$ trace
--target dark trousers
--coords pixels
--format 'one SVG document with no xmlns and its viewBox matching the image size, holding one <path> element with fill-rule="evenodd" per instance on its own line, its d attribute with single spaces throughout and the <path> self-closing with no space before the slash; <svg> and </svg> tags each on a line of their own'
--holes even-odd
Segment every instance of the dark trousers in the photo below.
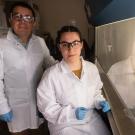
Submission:
<svg viewBox="0 0 135 135">
<path fill-rule="evenodd" d="M 0 135 L 49 135 L 49 131 L 47 126 L 47 122 L 44 122 L 43 125 L 42 123 L 38 129 L 30 129 L 20 132 L 14 133 L 10 133 L 8 130 L 7 124 L 4 122 L 0 122 Z"/>
</svg>

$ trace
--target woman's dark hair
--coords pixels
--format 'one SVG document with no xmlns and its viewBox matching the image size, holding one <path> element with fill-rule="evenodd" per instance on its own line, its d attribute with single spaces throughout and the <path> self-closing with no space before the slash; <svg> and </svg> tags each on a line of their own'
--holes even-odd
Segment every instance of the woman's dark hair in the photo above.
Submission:
<svg viewBox="0 0 135 135">
<path fill-rule="evenodd" d="M 74 26 L 68 25 L 70 26 L 63 26 L 57 33 L 56 42 L 57 46 L 60 42 L 61 37 L 63 33 L 68 32 L 74 32 L 78 33 L 79 36 L 81 41 L 82 41 L 82 38 L 80 30 L 76 27 Z"/>
<path fill-rule="evenodd" d="M 19 6 L 22 7 L 29 9 L 32 13 L 32 14 L 35 19 L 35 14 L 34 10 L 31 6 L 31 5 L 26 2 L 20 1 L 21 2 L 16 2 L 11 6 L 10 10 L 10 14 L 13 13 L 14 9 Z"/>
</svg>

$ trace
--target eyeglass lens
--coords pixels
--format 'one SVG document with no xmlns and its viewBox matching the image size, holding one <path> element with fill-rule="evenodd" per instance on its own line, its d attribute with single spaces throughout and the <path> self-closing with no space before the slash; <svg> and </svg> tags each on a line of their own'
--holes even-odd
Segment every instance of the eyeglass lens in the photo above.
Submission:
<svg viewBox="0 0 135 135">
<path fill-rule="evenodd" d="M 67 49 L 71 48 L 69 47 L 76 48 L 81 44 L 81 41 L 76 40 L 70 43 L 71 42 L 68 42 L 64 41 L 60 42 L 60 46 L 66 49 Z"/>
<path fill-rule="evenodd" d="M 16 20 L 17 21 L 22 21 L 29 22 L 30 23 L 34 21 L 34 17 L 29 15 L 23 15 L 19 13 L 15 13 L 13 14 L 12 15 L 12 19 Z"/>
</svg>

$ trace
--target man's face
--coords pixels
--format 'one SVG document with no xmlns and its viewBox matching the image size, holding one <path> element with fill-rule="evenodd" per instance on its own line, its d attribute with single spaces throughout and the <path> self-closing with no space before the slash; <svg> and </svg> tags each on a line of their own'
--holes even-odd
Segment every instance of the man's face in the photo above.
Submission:
<svg viewBox="0 0 135 135">
<path fill-rule="evenodd" d="M 28 9 L 24 7 L 18 6 L 13 10 L 13 12 L 11 16 L 11 21 L 10 19 L 11 26 L 16 35 L 21 39 L 25 38 L 24 37 L 28 39 L 32 33 L 33 28 L 35 24 L 34 18 L 32 13 L 31 10 Z"/>
</svg>

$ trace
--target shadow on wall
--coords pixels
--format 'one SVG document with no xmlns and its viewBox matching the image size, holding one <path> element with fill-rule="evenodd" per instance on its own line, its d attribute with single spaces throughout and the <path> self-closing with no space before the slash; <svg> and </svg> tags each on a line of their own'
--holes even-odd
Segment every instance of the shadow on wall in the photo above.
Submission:
<svg viewBox="0 0 135 135">
<path fill-rule="evenodd" d="M 83 44 L 82 55 L 84 59 L 93 63 L 95 62 L 95 45 L 93 44 L 94 45 L 90 45 L 90 48 L 86 40 L 84 38 L 83 40 Z"/>
</svg>

